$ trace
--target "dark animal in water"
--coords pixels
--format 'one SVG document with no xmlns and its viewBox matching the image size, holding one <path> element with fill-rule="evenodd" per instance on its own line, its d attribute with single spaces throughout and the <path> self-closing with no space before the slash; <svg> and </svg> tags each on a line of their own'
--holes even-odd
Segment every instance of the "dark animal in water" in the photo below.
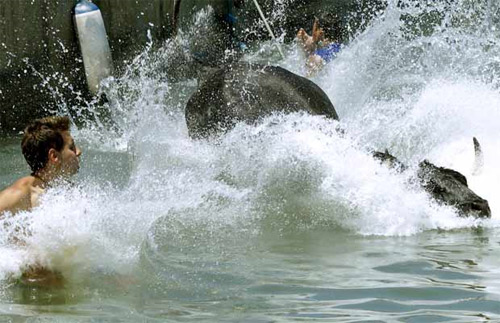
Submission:
<svg viewBox="0 0 500 323">
<path fill-rule="evenodd" d="M 338 120 L 338 116 L 333 105 L 326 94 L 315 84 L 309 80 L 280 67 L 239 62 L 220 68 L 205 77 L 198 89 L 191 97 L 187 103 L 185 111 L 186 120 L 190 136 L 196 138 L 220 134 L 234 127 L 235 123 L 242 122 L 253 123 L 266 116 L 276 113 L 288 113 L 304 111 L 313 115 L 321 115 Z"/>
<path fill-rule="evenodd" d="M 482 218 L 491 218 L 491 212 L 488 201 L 480 197 L 469 188 L 466 177 L 457 171 L 450 169 L 436 166 L 425 159 L 419 164 L 417 174 L 420 185 L 437 201 L 455 207 L 461 216 L 472 216 Z M 374 152 L 373 156 L 387 165 L 400 171 L 406 170 L 407 166 L 402 163 L 395 157 L 390 154 L 387 152 Z"/>
</svg>

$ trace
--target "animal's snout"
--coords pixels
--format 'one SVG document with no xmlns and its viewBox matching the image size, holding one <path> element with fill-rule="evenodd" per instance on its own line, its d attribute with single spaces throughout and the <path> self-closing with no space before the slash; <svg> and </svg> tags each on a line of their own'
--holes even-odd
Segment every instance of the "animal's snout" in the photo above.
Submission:
<svg viewBox="0 0 500 323">
<path fill-rule="evenodd" d="M 458 208 L 463 212 L 468 215 L 472 215 L 473 214 L 481 218 L 487 218 L 491 217 L 491 212 L 488 201 L 486 200 L 480 200 L 476 201 L 473 201 L 465 203 L 461 203 Z"/>
</svg>

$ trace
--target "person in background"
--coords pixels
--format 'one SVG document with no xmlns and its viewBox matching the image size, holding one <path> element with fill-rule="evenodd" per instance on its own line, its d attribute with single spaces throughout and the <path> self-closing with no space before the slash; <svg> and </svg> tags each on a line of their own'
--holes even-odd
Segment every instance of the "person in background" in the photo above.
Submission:
<svg viewBox="0 0 500 323">
<path fill-rule="evenodd" d="M 79 168 L 79 158 L 81 154 L 81 150 L 76 146 L 70 132 L 70 121 L 68 117 L 62 116 L 53 116 L 36 120 L 27 126 L 25 130 L 21 145 L 23 154 L 25 159 L 32 171 L 31 175 L 21 178 L 5 189 L 0 192 L 0 215 L 6 212 L 14 214 L 20 211 L 28 211 L 39 204 L 39 199 L 44 190 L 78 172 Z"/>
<path fill-rule="evenodd" d="M 306 31 L 302 28 L 297 32 L 297 41 L 307 57 L 306 64 L 308 71 L 307 75 L 312 76 L 322 68 L 326 64 L 334 59 L 340 50 L 341 46 L 337 39 L 333 41 L 326 38 L 323 28 L 319 27 L 319 20 L 316 18 L 313 25 L 312 35 L 308 35 Z"/>
</svg>

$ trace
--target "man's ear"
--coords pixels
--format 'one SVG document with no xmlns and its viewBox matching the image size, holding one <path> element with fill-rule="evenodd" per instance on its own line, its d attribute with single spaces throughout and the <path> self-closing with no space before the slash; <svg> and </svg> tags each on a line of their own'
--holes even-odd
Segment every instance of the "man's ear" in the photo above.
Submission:
<svg viewBox="0 0 500 323">
<path fill-rule="evenodd" d="M 59 162 L 60 160 L 60 156 L 59 152 L 55 149 L 54 148 L 50 148 L 48 152 L 48 163 L 52 163 L 55 164 Z"/>
</svg>

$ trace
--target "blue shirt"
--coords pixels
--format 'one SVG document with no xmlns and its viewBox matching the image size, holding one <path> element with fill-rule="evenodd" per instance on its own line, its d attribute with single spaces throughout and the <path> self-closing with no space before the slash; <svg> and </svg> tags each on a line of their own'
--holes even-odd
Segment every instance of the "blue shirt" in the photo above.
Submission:
<svg viewBox="0 0 500 323">
<path fill-rule="evenodd" d="M 341 47 L 342 46 L 338 43 L 332 43 L 324 47 L 318 49 L 313 53 L 316 55 L 320 56 L 325 62 L 329 62 L 335 58 L 337 53 L 340 51 Z"/>
</svg>

